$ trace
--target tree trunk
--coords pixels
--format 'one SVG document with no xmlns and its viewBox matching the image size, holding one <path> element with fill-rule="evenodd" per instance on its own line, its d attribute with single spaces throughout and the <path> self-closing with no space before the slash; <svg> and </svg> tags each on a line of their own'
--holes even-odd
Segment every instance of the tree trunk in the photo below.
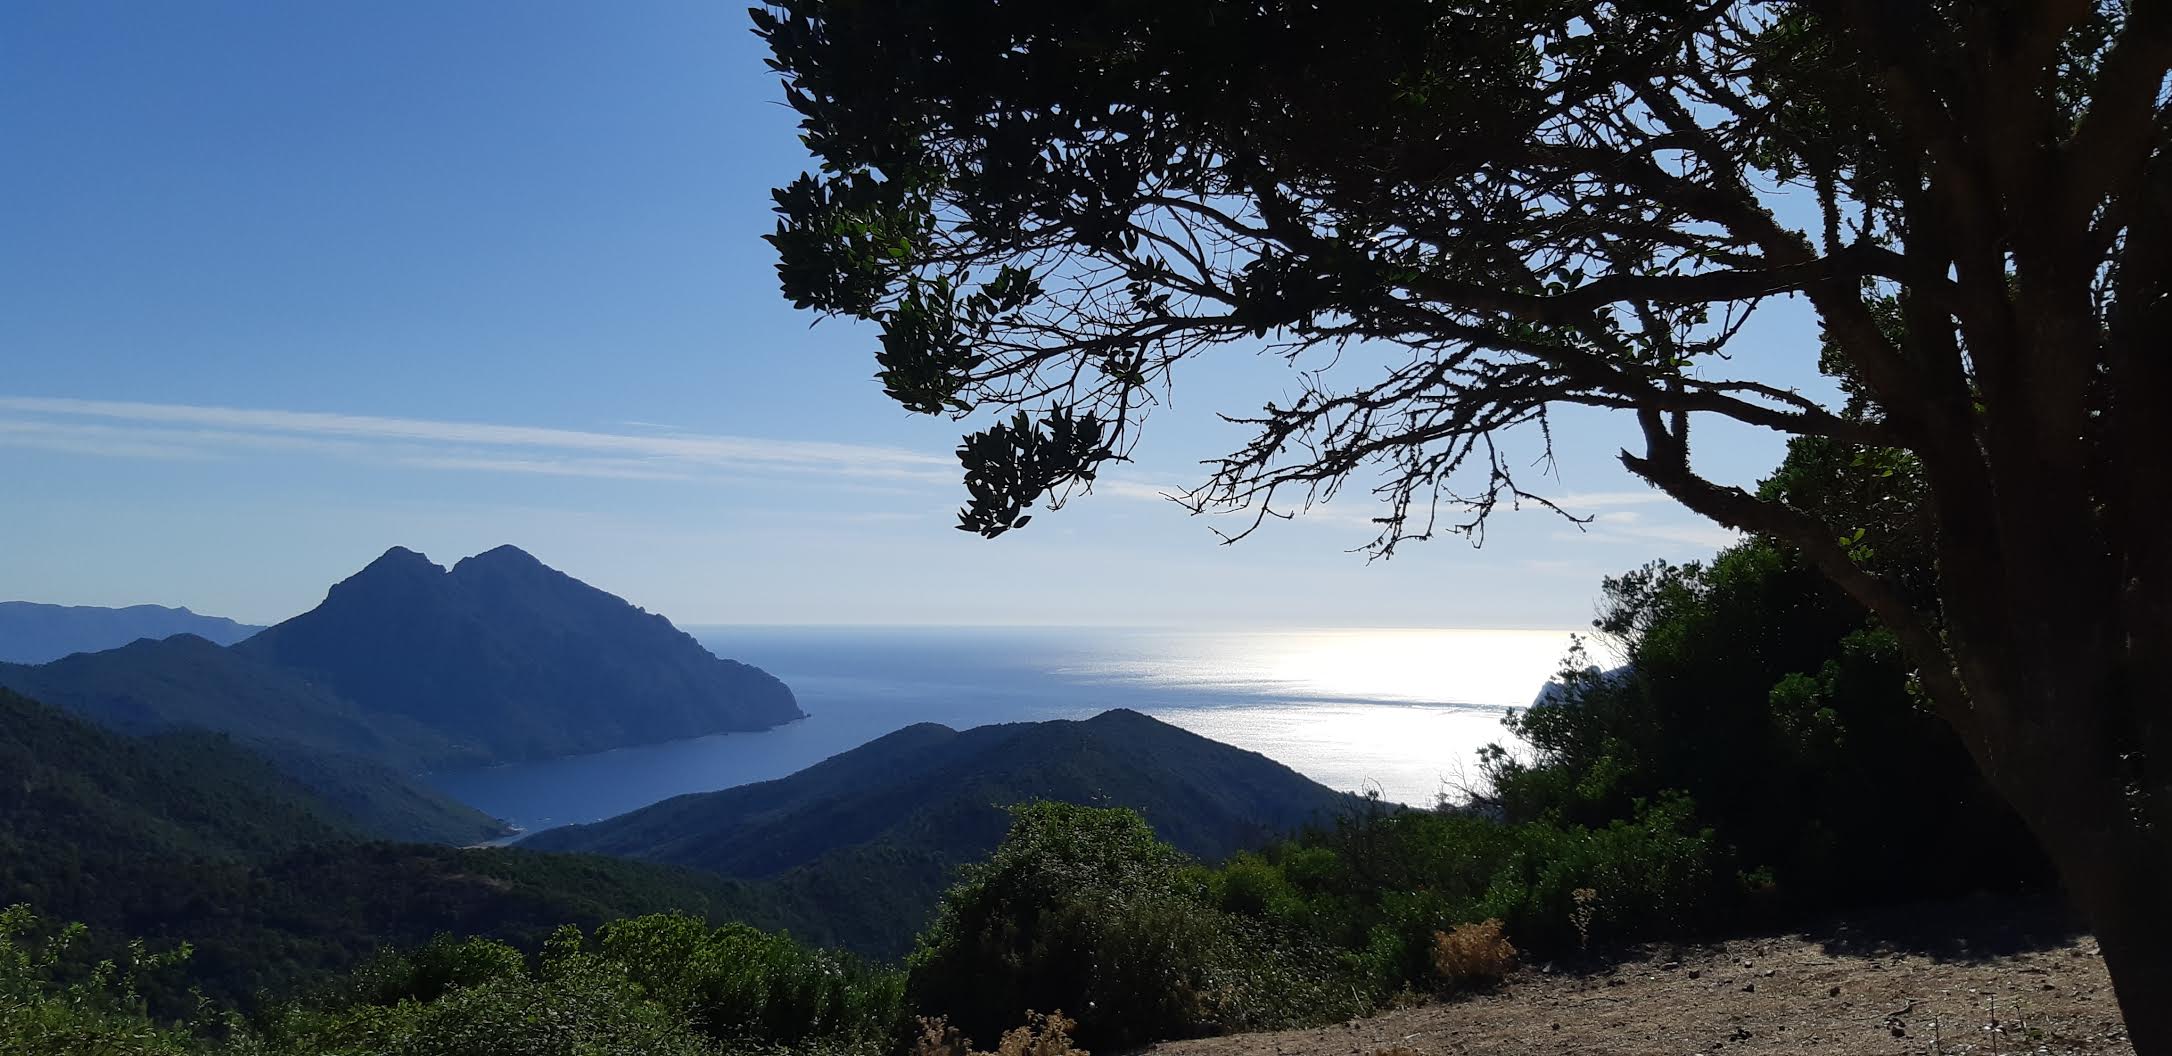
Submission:
<svg viewBox="0 0 2172 1056">
<path fill-rule="evenodd" d="M 1978 724 L 1970 745 L 1985 776 L 2017 810 L 2053 863 L 2075 908 L 2083 914 L 2099 944 L 2135 1051 L 2142 1056 L 2172 1056 L 2172 780 L 2172 750 L 2153 741 L 2154 719 L 2172 705 L 2148 668 L 2170 648 L 2141 648 L 2111 606 L 2069 605 L 2061 621 L 2040 618 L 2062 610 L 2041 596 L 2025 609 L 2036 616 L 2011 636 L 1983 635 L 1965 616 L 1949 627 Z M 1993 651 L 1969 646 L 1985 639 L 2025 644 Z"/>
<path fill-rule="evenodd" d="M 2059 863 L 2076 901 L 2085 914 L 2101 948 L 2134 1049 L 2141 1056 L 2172 1055 L 2172 854 L 2161 835 L 2143 832 L 2105 848 L 2089 862 Z"/>
</svg>

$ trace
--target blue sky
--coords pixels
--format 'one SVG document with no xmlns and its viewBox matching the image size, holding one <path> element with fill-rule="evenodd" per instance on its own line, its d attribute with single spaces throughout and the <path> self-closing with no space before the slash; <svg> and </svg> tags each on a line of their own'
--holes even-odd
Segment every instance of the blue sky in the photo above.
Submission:
<svg viewBox="0 0 2172 1056">
<path fill-rule="evenodd" d="M 954 623 L 1574 627 L 1589 620 L 1599 577 L 1654 557 L 1697 558 L 1726 535 L 1659 499 L 1612 462 L 1630 423 L 1589 413 L 1562 422 L 1558 492 L 1599 520 L 1584 532 L 1542 513 L 1501 518 L 1481 551 L 1453 539 L 1415 547 L 1384 563 L 1347 552 L 1370 538 L 1362 494 L 1229 548 L 1156 492 L 1197 479 L 1196 462 L 1242 440 L 1213 416 L 1284 394 L 1287 368 L 1239 348 L 1178 378 L 1177 402 L 1151 421 L 1139 459 L 1099 493 L 992 543 L 954 530 L 956 422 L 911 416 L 881 396 L 866 331 L 791 311 L 773 282 L 767 191 L 805 167 L 789 115 L 737 4 L 112 3 L 15 0 L 0 14 L 0 489 L 0 597 L 81 604 L 176 603 L 245 620 L 274 621 L 315 604 L 326 586 L 396 543 L 448 562 L 504 542 L 683 623 Z M 1740 355 L 1789 385 L 1810 336 L 1805 315 L 1782 306 L 1749 332 Z M 1753 481 L 1782 454 L 1777 436 L 1716 428 L 1703 438 L 1704 464 L 1723 480 Z"/>
</svg>

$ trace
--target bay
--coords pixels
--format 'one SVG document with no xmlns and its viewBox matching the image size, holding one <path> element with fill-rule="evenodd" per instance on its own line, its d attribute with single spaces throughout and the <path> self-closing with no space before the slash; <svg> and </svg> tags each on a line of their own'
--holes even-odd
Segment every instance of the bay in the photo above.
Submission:
<svg viewBox="0 0 2172 1056">
<path fill-rule="evenodd" d="M 454 797 L 530 830 L 611 817 L 676 795 L 778 778 L 909 724 L 932 721 L 960 729 L 989 723 L 1084 718 L 1111 708 L 1131 708 L 1213 739 L 1263 753 L 1333 788 L 1376 792 L 1391 801 L 1426 805 L 1473 782 L 1477 748 L 1507 738 L 1500 721 L 1509 709 L 1527 706 L 1560 665 L 1570 632 L 1514 630 L 1338 630 L 1222 631 L 1037 628 L 821 627 L 708 627 L 689 630 L 715 653 L 762 667 L 790 684 L 808 718 L 769 731 L 719 735 L 557 759 L 432 774 L 431 782 Z"/>
</svg>

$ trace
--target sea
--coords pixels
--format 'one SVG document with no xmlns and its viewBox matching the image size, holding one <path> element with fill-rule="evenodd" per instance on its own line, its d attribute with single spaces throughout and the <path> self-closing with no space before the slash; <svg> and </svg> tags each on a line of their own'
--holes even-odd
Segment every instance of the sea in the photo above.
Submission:
<svg viewBox="0 0 2172 1056">
<path fill-rule="evenodd" d="M 451 796 L 530 831 L 610 817 L 677 795 L 778 778 L 908 725 L 930 721 L 960 729 L 995 723 L 1086 718 L 1112 708 L 1130 708 L 1209 738 L 1264 754 L 1330 787 L 1419 806 L 1461 797 L 1477 781 L 1476 752 L 1489 742 L 1515 747 L 1501 721 L 1509 712 L 1529 706 L 1562 665 L 1572 633 L 1546 630 L 1222 630 L 1081 628 L 785 627 L 689 627 L 713 653 L 764 668 L 790 685 L 807 717 L 767 731 L 718 735 L 549 760 L 434 773 L 429 780 Z"/>
</svg>

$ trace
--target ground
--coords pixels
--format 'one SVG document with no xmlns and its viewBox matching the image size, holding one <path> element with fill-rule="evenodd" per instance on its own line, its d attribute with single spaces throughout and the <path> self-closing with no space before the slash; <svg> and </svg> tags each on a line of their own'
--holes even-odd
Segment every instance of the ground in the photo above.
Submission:
<svg viewBox="0 0 2172 1056">
<path fill-rule="evenodd" d="M 1418 1003 L 1369 1018 L 1320 1029 L 1229 1036 L 1164 1044 L 1149 1050 L 1156 1056 L 1385 1056 L 1416 1056 L 1557 1054 L 1909 1054 L 2048 1053 L 2131 1054 L 2097 945 L 2049 901 L 1975 900 L 1836 918 L 1804 931 L 1691 946 L 1641 948 L 1582 964 L 1527 964 L 1494 991 Z"/>
</svg>

